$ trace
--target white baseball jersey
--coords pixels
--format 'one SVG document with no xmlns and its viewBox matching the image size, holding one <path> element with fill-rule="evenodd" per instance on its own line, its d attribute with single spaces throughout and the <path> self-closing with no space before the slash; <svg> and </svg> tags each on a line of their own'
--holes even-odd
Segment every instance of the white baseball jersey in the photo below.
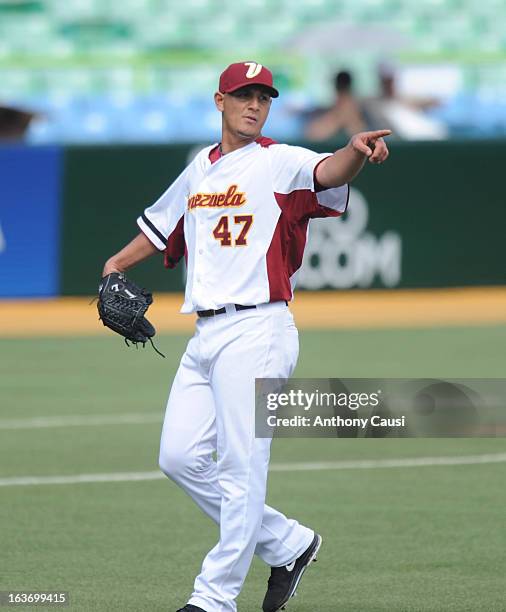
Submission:
<svg viewBox="0 0 506 612">
<path fill-rule="evenodd" d="M 310 218 L 338 216 L 345 212 L 349 195 L 348 185 L 330 189 L 321 188 L 316 184 L 315 173 L 317 165 L 331 154 L 319 154 L 304 148 L 277 143 L 262 136 L 256 141 L 225 155 L 221 154 L 218 144 L 203 149 L 160 198 L 139 217 L 138 226 L 158 249 L 165 252 L 166 265 L 173 268 L 184 253 L 187 260 L 187 279 L 185 297 L 181 312 L 188 313 L 198 310 L 217 309 L 227 304 L 255 305 L 269 302 L 292 299 L 296 273 L 301 266 Z"/>
</svg>

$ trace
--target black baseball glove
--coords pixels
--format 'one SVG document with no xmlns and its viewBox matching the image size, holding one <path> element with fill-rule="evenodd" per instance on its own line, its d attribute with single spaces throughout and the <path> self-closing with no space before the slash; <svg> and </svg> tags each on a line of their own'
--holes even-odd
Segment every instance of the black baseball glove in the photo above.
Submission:
<svg viewBox="0 0 506 612">
<path fill-rule="evenodd" d="M 140 288 L 134 283 L 130 281 L 121 273 L 112 273 L 102 278 L 99 288 L 98 303 L 97 305 L 100 319 L 104 325 L 124 337 L 127 345 L 129 341 L 136 345 L 141 342 L 143 346 L 149 340 L 157 352 L 161 354 L 153 345 L 152 338 L 156 332 L 155 328 L 144 316 L 147 310 L 153 301 L 152 294 Z"/>
</svg>

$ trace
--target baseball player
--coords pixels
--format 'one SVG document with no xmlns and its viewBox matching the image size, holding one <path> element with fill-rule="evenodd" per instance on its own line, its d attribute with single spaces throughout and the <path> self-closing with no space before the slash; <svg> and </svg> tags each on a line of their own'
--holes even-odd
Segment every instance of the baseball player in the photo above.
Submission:
<svg viewBox="0 0 506 612">
<path fill-rule="evenodd" d="M 137 219 L 141 232 L 131 243 L 107 261 L 102 275 L 121 274 L 136 264 L 158 252 L 164 252 L 167 267 L 173 267 L 185 255 L 187 264 L 186 293 L 181 313 L 197 313 L 196 331 L 185 351 L 170 392 L 162 431 L 159 461 L 162 471 L 192 497 L 196 504 L 220 526 L 220 539 L 204 560 L 188 603 L 177 612 L 232 612 L 255 553 L 272 569 L 263 603 L 264 612 L 276 612 L 293 596 L 305 569 L 315 559 L 323 539 L 312 530 L 265 504 L 271 439 L 255 439 L 255 378 L 289 378 L 298 358 L 298 334 L 288 304 L 292 298 L 296 274 L 301 265 L 309 220 L 318 217 L 336 217 L 346 212 L 350 182 L 367 161 L 381 164 L 389 154 L 382 137 L 391 133 L 387 130 L 359 133 L 346 146 L 332 154 L 318 154 L 307 149 L 277 143 L 261 135 L 273 98 L 279 97 L 270 70 L 256 62 L 241 62 L 230 65 L 221 75 L 214 101 L 222 117 L 222 141 L 201 151 L 158 200 Z"/>
</svg>

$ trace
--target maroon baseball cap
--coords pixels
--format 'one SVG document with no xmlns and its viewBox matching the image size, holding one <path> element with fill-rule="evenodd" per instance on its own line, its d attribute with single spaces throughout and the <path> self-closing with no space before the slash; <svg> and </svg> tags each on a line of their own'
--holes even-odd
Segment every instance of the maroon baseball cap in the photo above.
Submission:
<svg viewBox="0 0 506 612">
<path fill-rule="evenodd" d="M 261 64 L 251 61 L 246 62 L 240 62 L 229 65 L 221 75 L 219 82 L 219 91 L 222 93 L 231 93 L 245 86 L 252 85 L 260 85 L 264 86 L 269 90 L 271 97 L 275 98 L 279 96 L 279 92 L 273 87 L 273 76 L 270 70 Z"/>
</svg>

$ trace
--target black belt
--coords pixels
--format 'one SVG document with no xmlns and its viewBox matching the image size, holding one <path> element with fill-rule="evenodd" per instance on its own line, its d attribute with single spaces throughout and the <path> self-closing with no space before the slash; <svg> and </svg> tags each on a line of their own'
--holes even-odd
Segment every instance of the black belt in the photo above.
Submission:
<svg viewBox="0 0 506 612">
<path fill-rule="evenodd" d="M 197 315 L 200 317 L 209 317 L 218 315 L 226 313 L 226 307 L 221 308 L 216 310 L 211 309 L 207 310 L 197 311 Z M 234 304 L 236 311 L 239 311 L 251 309 L 256 309 L 257 305 L 246 305 Z M 285 301 L 285 304 L 288 305 L 288 301 Z"/>
</svg>

